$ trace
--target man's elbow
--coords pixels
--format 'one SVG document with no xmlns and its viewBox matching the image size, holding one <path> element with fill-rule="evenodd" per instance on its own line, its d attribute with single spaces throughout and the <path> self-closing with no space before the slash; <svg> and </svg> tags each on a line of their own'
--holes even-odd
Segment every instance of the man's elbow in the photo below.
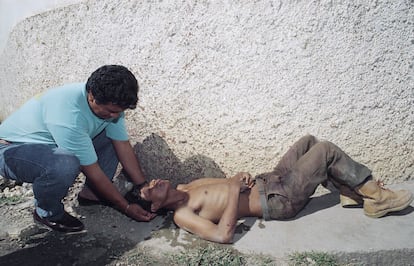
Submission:
<svg viewBox="0 0 414 266">
<path fill-rule="evenodd" d="M 233 235 L 229 236 L 227 236 L 223 237 L 222 241 L 219 243 L 225 244 L 229 244 L 233 243 Z"/>
<path fill-rule="evenodd" d="M 226 232 L 221 234 L 219 243 L 225 244 L 229 244 L 233 243 L 234 231 L 232 230 L 233 231 Z"/>
<path fill-rule="evenodd" d="M 233 243 L 233 237 L 225 236 L 218 236 L 220 237 L 208 238 L 204 238 L 204 239 L 214 242 L 222 244 L 229 244 Z"/>
<path fill-rule="evenodd" d="M 218 243 L 225 244 L 229 244 L 233 243 L 233 235 L 235 234 L 221 233 L 217 232 L 217 234 L 209 236 L 205 235 L 207 236 L 199 235 L 203 239 Z"/>
</svg>

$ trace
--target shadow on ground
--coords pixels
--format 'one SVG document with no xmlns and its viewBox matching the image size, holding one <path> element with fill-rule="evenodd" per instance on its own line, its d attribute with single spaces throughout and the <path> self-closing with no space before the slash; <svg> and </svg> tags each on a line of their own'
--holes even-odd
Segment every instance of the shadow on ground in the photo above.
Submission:
<svg viewBox="0 0 414 266">
<path fill-rule="evenodd" d="M 135 243 L 126 239 L 108 238 L 102 235 L 79 234 L 71 235 L 64 235 L 44 229 L 37 232 L 24 241 L 21 248 L 2 257 L 0 259 L 2 265 L 63 265 L 106 265 L 126 252 L 135 246 Z"/>
</svg>

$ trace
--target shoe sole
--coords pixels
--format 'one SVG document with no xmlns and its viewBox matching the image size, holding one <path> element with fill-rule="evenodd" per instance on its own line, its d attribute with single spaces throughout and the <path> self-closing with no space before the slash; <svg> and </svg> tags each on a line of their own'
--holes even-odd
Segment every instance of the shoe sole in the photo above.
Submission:
<svg viewBox="0 0 414 266">
<path fill-rule="evenodd" d="M 63 230 L 55 229 L 50 226 L 46 224 L 40 220 L 38 219 L 42 219 L 36 214 L 36 211 L 33 211 L 33 219 L 35 223 L 35 224 L 39 225 L 43 228 L 45 228 L 49 230 L 58 232 L 64 234 L 76 234 L 83 233 L 87 232 L 83 224 L 83 230 Z"/>
<path fill-rule="evenodd" d="M 388 213 L 393 212 L 400 211 L 404 209 L 409 206 L 414 199 L 413 195 L 411 195 L 410 199 L 403 205 L 388 209 L 374 213 L 369 213 L 365 211 L 364 212 L 366 216 L 373 218 L 379 218 L 384 216 Z"/>
<path fill-rule="evenodd" d="M 359 208 L 363 207 L 363 201 L 361 197 L 361 200 L 357 200 L 351 197 L 340 194 L 340 202 L 342 207 L 345 208 Z"/>
</svg>

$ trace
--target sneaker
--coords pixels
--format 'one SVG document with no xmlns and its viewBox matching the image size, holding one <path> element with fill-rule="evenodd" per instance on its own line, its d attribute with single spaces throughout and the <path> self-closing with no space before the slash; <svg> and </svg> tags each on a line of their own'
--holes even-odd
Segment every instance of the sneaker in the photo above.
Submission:
<svg viewBox="0 0 414 266">
<path fill-rule="evenodd" d="M 60 219 L 56 221 L 52 221 L 47 218 L 48 217 L 43 218 L 38 215 L 36 211 L 35 212 L 34 210 L 33 215 L 34 220 L 42 224 L 47 226 L 52 229 L 56 231 L 68 233 L 69 232 L 79 232 L 83 230 L 84 230 L 84 224 L 78 219 L 65 211 L 63 215 Z"/>
</svg>

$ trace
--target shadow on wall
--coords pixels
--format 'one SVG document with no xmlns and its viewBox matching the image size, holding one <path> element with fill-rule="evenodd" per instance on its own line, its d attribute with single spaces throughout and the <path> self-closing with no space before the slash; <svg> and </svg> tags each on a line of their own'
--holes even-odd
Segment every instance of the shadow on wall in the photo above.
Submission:
<svg viewBox="0 0 414 266">
<path fill-rule="evenodd" d="M 162 137 L 156 134 L 151 134 L 142 143 L 138 143 L 133 147 L 141 164 L 142 169 L 148 180 L 158 178 L 170 180 L 173 185 L 176 185 L 182 183 L 187 183 L 195 179 L 203 177 L 211 177 L 224 178 L 225 174 L 213 160 L 203 155 L 198 155 L 188 158 L 182 163 L 169 147 Z"/>
</svg>

